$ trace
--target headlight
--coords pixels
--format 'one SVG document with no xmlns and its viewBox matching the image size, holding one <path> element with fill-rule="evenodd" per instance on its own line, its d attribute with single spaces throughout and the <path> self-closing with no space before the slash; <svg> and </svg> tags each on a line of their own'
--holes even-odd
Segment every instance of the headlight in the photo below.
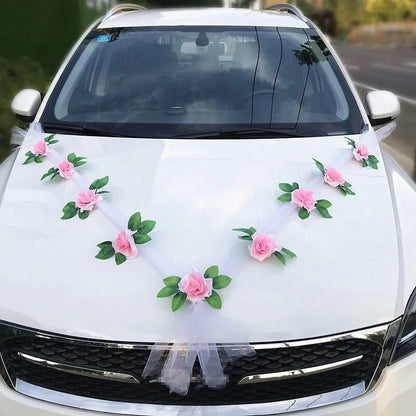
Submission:
<svg viewBox="0 0 416 416">
<path fill-rule="evenodd" d="M 390 362 L 391 363 L 395 362 L 404 357 L 416 351 L 416 288 L 412 294 L 406 307 L 402 320 L 399 332 Z"/>
</svg>

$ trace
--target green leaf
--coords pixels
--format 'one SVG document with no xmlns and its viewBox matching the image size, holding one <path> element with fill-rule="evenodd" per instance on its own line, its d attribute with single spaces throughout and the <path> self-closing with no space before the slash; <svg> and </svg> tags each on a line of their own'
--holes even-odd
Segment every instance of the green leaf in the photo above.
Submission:
<svg viewBox="0 0 416 416">
<path fill-rule="evenodd" d="M 36 163 L 42 163 L 41 157 L 38 155 L 37 155 L 33 158 Z"/>
<path fill-rule="evenodd" d="M 248 235 L 244 235 L 242 236 L 238 236 L 239 239 L 247 241 L 253 241 L 252 237 Z"/>
<path fill-rule="evenodd" d="M 355 195 L 357 194 L 350 189 L 348 188 L 343 189 L 345 190 L 346 194 L 351 195 Z"/>
<path fill-rule="evenodd" d="M 121 253 L 116 253 L 115 256 L 115 261 L 117 265 L 121 265 L 123 263 L 127 260 L 127 257 Z"/>
<path fill-rule="evenodd" d="M 165 286 L 171 286 L 178 287 L 179 281 L 180 283 L 181 278 L 177 276 L 170 276 L 162 280 L 164 281 Z"/>
<path fill-rule="evenodd" d="M 272 254 L 274 254 L 284 266 L 285 264 L 286 266 L 286 260 L 285 258 L 280 252 L 276 251 Z"/>
<path fill-rule="evenodd" d="M 293 191 L 294 190 L 292 186 L 288 183 L 279 183 L 279 187 L 282 191 L 286 192 L 290 192 L 289 193 Z"/>
<path fill-rule="evenodd" d="M 187 298 L 187 296 L 186 294 L 182 292 L 178 292 L 172 299 L 172 311 L 174 312 L 183 306 Z"/>
<path fill-rule="evenodd" d="M 74 167 L 78 167 L 83 165 L 87 163 L 86 161 L 78 161 L 80 162 L 75 162 L 73 163 Z"/>
<path fill-rule="evenodd" d="M 297 257 L 295 253 L 294 253 L 288 249 L 283 247 L 281 250 L 283 252 L 289 256 L 289 257 L 293 258 Z"/>
<path fill-rule="evenodd" d="M 54 138 L 55 134 L 52 134 L 44 138 L 44 141 L 47 143 L 52 144 L 54 143 L 51 143 L 51 140 Z M 55 142 L 58 142 L 56 139 Z"/>
<path fill-rule="evenodd" d="M 56 168 L 50 168 L 47 173 L 44 174 L 41 178 L 42 181 L 44 179 L 51 175 L 53 175 L 51 179 L 53 179 L 58 173 L 58 169 Z"/>
<path fill-rule="evenodd" d="M 92 190 L 96 190 L 100 189 L 108 184 L 109 180 L 109 177 L 107 176 L 102 178 L 94 180 L 90 186 L 89 189 Z"/>
<path fill-rule="evenodd" d="M 343 186 L 346 187 L 351 187 L 352 186 L 349 182 L 345 181 L 344 182 Z"/>
<path fill-rule="evenodd" d="M 111 192 L 109 191 L 100 191 L 95 193 L 99 194 L 108 194 Z"/>
<path fill-rule="evenodd" d="M 138 226 L 137 231 L 140 234 L 146 234 L 153 230 L 155 226 L 156 222 L 152 220 L 145 220 Z"/>
<path fill-rule="evenodd" d="M 98 254 L 95 257 L 98 259 L 103 260 L 111 258 L 115 253 L 115 251 L 111 243 L 108 245 L 104 245 L 106 246 L 102 247 Z"/>
<path fill-rule="evenodd" d="M 321 172 L 321 173 L 325 175 L 325 168 L 323 164 L 317 160 L 313 158 L 314 162 L 317 167 Z"/>
<path fill-rule="evenodd" d="M 135 212 L 130 218 L 128 222 L 128 229 L 130 229 L 132 231 L 136 231 L 139 226 L 141 222 L 141 216 L 140 212 Z"/>
<path fill-rule="evenodd" d="M 151 237 L 149 235 L 145 234 L 134 233 L 133 238 L 136 244 L 144 244 L 150 241 L 151 241 Z"/>
<path fill-rule="evenodd" d="M 178 293 L 178 287 L 176 286 L 165 286 L 158 292 L 157 297 L 161 298 L 168 297 L 174 294 Z"/>
<path fill-rule="evenodd" d="M 378 166 L 377 166 L 379 162 L 375 155 L 369 155 L 368 160 L 369 165 L 374 169 L 378 169 Z"/>
<path fill-rule="evenodd" d="M 107 241 L 100 243 L 96 246 L 101 249 L 106 247 L 108 246 L 112 246 L 112 242 L 110 241 Z"/>
<path fill-rule="evenodd" d="M 214 278 L 218 276 L 219 271 L 218 266 L 214 266 L 216 265 L 210 267 L 205 271 L 204 276 L 206 278 Z"/>
<path fill-rule="evenodd" d="M 285 193 L 281 195 L 277 198 L 280 201 L 284 202 L 288 202 L 292 200 L 292 196 L 291 193 Z"/>
<path fill-rule="evenodd" d="M 356 142 L 353 140 L 347 137 L 345 137 L 347 140 L 348 144 L 355 148 L 356 146 Z"/>
<path fill-rule="evenodd" d="M 349 189 L 344 187 L 345 186 L 340 185 L 339 187 L 338 185 L 338 188 L 343 194 L 345 197 L 347 194 L 346 189 Z"/>
<path fill-rule="evenodd" d="M 25 153 L 26 154 L 24 155 L 29 157 L 30 156 L 34 156 L 34 154 L 30 151 L 29 151 Z"/>
<path fill-rule="evenodd" d="M 67 159 L 69 162 L 74 164 L 74 162 L 76 158 L 76 157 L 75 153 L 70 153 L 69 155 L 68 153 Z"/>
<path fill-rule="evenodd" d="M 317 200 L 315 205 L 318 209 L 318 206 L 324 208 L 328 208 L 332 206 L 332 204 L 331 202 L 327 200 L 321 199 L 322 200 Z"/>
<path fill-rule="evenodd" d="M 299 189 L 299 184 L 295 182 L 292 184 L 293 189 L 296 190 L 294 189 Z"/>
<path fill-rule="evenodd" d="M 210 297 L 205 298 L 206 302 L 213 308 L 217 309 L 221 309 L 222 305 L 222 302 L 220 297 L 217 292 L 216 293 L 213 289 L 212 294 Z"/>
<path fill-rule="evenodd" d="M 58 140 L 51 140 L 50 142 L 49 140 L 49 145 L 51 145 L 55 144 L 59 142 Z"/>
<path fill-rule="evenodd" d="M 89 216 L 89 211 L 87 210 L 81 212 L 81 209 L 78 213 L 78 217 L 83 220 L 88 218 Z"/>
<path fill-rule="evenodd" d="M 34 156 L 28 156 L 26 160 L 21 164 L 26 165 L 28 164 L 33 160 Z"/>
<path fill-rule="evenodd" d="M 332 217 L 329 213 L 327 209 L 321 206 L 316 206 L 317 210 L 321 215 L 322 217 L 327 218 L 332 218 Z"/>
<path fill-rule="evenodd" d="M 78 210 L 78 208 L 76 208 L 74 200 L 70 202 L 68 202 L 62 209 L 63 213 L 64 213 L 61 219 L 66 220 L 72 218 L 77 214 Z"/>
<path fill-rule="evenodd" d="M 213 288 L 216 289 L 221 289 L 226 287 L 230 284 L 232 280 L 229 276 L 223 275 L 219 275 L 213 279 Z"/>
<path fill-rule="evenodd" d="M 368 165 L 367 161 L 365 160 L 363 160 L 362 163 L 362 167 L 367 167 Z"/>
<path fill-rule="evenodd" d="M 302 208 L 299 209 L 298 214 L 299 218 L 301 218 L 303 220 L 308 218 L 310 214 L 309 211 L 302 207 Z"/>
<path fill-rule="evenodd" d="M 249 236 L 253 235 L 256 231 L 256 229 L 252 227 L 248 228 L 238 228 L 232 229 L 233 231 L 242 232 L 248 234 L 248 236 Z"/>
</svg>

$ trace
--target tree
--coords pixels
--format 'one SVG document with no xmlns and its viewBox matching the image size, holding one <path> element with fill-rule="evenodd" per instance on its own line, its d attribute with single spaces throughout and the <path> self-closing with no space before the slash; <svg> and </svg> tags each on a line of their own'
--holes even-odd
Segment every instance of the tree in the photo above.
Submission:
<svg viewBox="0 0 416 416">
<path fill-rule="evenodd" d="M 416 2 L 413 0 L 369 0 L 366 8 L 367 12 L 371 15 L 371 20 L 376 21 L 384 22 L 401 20 L 402 19 L 411 17 L 414 12 L 416 6 Z"/>
</svg>

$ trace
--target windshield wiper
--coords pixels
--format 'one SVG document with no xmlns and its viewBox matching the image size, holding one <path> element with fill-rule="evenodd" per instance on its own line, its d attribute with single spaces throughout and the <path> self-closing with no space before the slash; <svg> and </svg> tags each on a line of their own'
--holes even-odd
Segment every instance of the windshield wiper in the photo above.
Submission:
<svg viewBox="0 0 416 416">
<path fill-rule="evenodd" d="M 88 127 L 86 125 L 65 123 L 41 122 L 42 127 L 48 129 L 52 129 L 69 133 L 84 133 L 99 136 L 117 137 L 121 137 L 121 135 L 116 133 L 101 130 Z"/>
<path fill-rule="evenodd" d="M 280 129 L 258 128 L 248 128 L 244 129 L 228 129 L 207 131 L 190 133 L 181 134 L 167 137 L 170 139 L 178 139 L 182 138 L 199 139 L 221 138 L 228 139 L 254 138 L 259 136 L 266 138 L 270 138 L 299 137 L 305 137 L 301 135 L 296 133 L 295 134 L 293 129 L 286 129 L 288 130 Z M 245 135 L 250 137 L 240 137 Z"/>
</svg>

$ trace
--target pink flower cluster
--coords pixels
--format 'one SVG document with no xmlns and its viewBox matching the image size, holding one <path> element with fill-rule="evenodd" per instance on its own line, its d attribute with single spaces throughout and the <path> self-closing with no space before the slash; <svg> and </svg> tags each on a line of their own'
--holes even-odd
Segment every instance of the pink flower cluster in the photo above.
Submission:
<svg viewBox="0 0 416 416">
<path fill-rule="evenodd" d="M 317 207 L 315 207 L 316 201 L 313 196 L 313 191 L 311 191 L 304 189 L 295 189 L 292 193 L 292 202 L 296 204 L 299 208 L 305 208 L 309 213 Z"/>
<path fill-rule="evenodd" d="M 136 245 L 132 236 L 135 232 L 128 229 L 124 229 L 120 231 L 113 244 L 113 247 L 115 251 L 124 255 L 128 259 L 132 259 L 138 256 L 138 249 Z"/>
<path fill-rule="evenodd" d="M 75 206 L 80 209 L 81 212 L 86 211 L 91 211 L 95 206 L 95 205 L 103 199 L 101 195 L 96 193 L 94 190 L 89 190 L 85 192 L 80 192 L 78 195 L 78 199 L 76 202 Z"/>
<path fill-rule="evenodd" d="M 356 160 L 360 162 L 364 160 L 367 160 L 369 156 L 369 152 L 366 146 L 364 145 L 357 145 L 353 150 L 353 155 Z"/>
<path fill-rule="evenodd" d="M 33 144 L 32 151 L 33 154 L 37 156 L 46 156 L 48 153 L 48 147 L 47 143 L 43 140 L 39 140 Z"/>
<path fill-rule="evenodd" d="M 325 182 L 332 187 L 336 188 L 337 187 L 344 184 L 345 182 L 340 172 L 335 168 L 328 168 L 325 172 Z"/>
<path fill-rule="evenodd" d="M 251 257 L 261 262 L 265 259 L 269 257 L 276 251 L 280 251 L 282 247 L 274 240 L 274 236 L 271 235 L 261 234 L 257 232 L 252 236 L 253 242 L 248 247 L 249 252 Z"/>
<path fill-rule="evenodd" d="M 57 166 L 58 171 L 60 176 L 65 179 L 69 179 L 73 176 L 74 172 L 74 165 L 70 162 L 66 160 L 62 160 Z"/>
<path fill-rule="evenodd" d="M 206 279 L 199 271 L 195 270 L 194 271 L 182 278 L 179 283 L 179 290 L 187 295 L 187 299 L 192 302 L 196 302 L 202 300 L 207 297 L 210 297 L 212 293 L 212 284 L 213 282 L 211 278 Z"/>
</svg>

